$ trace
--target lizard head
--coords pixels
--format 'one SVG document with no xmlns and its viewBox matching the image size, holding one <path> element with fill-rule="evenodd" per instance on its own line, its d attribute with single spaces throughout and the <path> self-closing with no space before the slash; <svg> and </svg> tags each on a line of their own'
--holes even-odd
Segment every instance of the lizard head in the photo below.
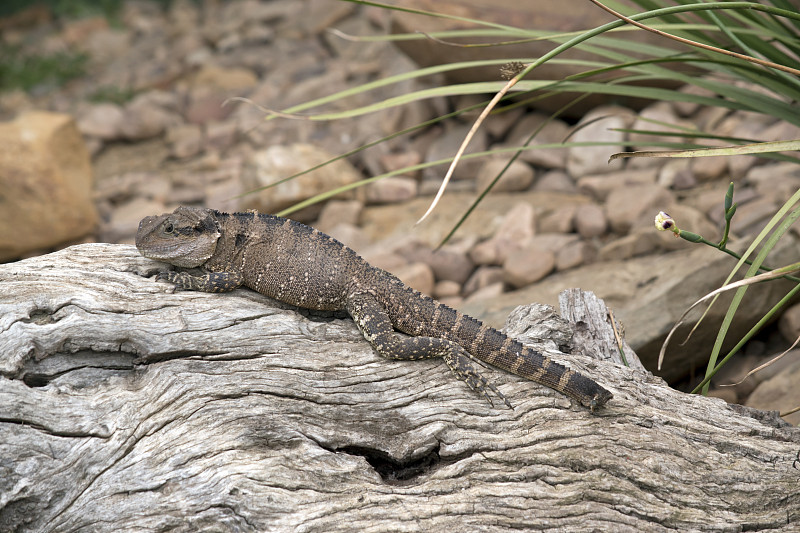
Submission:
<svg viewBox="0 0 800 533">
<path fill-rule="evenodd" d="M 210 209 L 180 206 L 172 213 L 146 217 L 140 222 L 136 237 L 136 246 L 142 255 L 148 258 L 163 261 L 179 267 L 190 268 L 201 266 L 214 254 L 218 240 L 221 234 L 219 224 Z"/>
</svg>

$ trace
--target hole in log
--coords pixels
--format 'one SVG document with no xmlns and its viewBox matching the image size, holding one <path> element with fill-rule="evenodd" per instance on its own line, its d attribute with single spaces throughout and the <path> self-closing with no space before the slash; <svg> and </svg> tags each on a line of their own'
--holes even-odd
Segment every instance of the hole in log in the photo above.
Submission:
<svg viewBox="0 0 800 533">
<path fill-rule="evenodd" d="M 337 452 L 364 457 L 367 461 L 386 483 L 394 483 L 408 481 L 428 471 L 440 461 L 438 444 L 435 448 L 420 456 L 415 456 L 403 461 L 397 461 L 384 451 L 371 448 L 355 446 L 348 446 L 336 449 Z"/>
</svg>

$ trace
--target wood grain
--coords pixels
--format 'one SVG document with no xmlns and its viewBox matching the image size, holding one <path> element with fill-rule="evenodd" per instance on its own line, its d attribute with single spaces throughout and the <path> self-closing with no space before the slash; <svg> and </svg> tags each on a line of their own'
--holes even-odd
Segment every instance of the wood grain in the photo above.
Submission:
<svg viewBox="0 0 800 533">
<path fill-rule="evenodd" d="M 300 313 L 246 289 L 223 295 L 176 291 L 145 276 L 164 266 L 141 257 L 131 245 L 86 244 L 0 267 L 0 531 L 506 531 L 524 529 L 563 531 L 686 531 L 797 530 L 800 517 L 799 431 L 769 413 L 729 406 L 721 400 L 681 394 L 648 373 L 585 357 L 560 354 L 557 359 L 589 373 L 614 393 L 614 399 L 595 415 L 550 389 L 499 371 L 486 371 L 516 409 L 494 408 L 455 379 L 441 361 L 389 361 L 378 358 L 348 318 L 329 318 Z"/>
</svg>

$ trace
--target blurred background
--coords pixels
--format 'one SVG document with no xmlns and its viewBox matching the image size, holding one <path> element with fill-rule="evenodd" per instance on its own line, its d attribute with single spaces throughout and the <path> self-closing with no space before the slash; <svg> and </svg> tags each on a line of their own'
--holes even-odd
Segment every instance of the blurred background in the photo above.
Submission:
<svg viewBox="0 0 800 533">
<path fill-rule="evenodd" d="M 737 261 L 718 250 L 654 230 L 654 215 L 666 210 L 681 228 L 718 243 L 726 221 L 724 197 L 733 181 L 737 206 L 728 247 L 741 253 L 800 188 L 796 151 L 769 158 L 747 155 L 696 158 L 608 160 L 613 153 L 639 149 L 712 147 L 800 138 L 796 101 L 800 88 L 791 75 L 716 56 L 629 26 L 585 42 L 528 73 L 478 128 L 435 211 L 422 224 L 414 225 L 430 204 L 455 153 L 489 100 L 505 85 L 504 69 L 513 73 L 582 32 L 617 19 L 587 1 L 417 0 L 394 2 L 402 11 L 337 0 L 103 0 L 6 1 L 0 5 L 0 262 L 14 261 L 83 242 L 132 243 L 140 219 L 185 205 L 286 214 L 339 238 L 374 264 L 391 271 L 412 286 L 499 328 L 515 306 L 537 301 L 557 306 L 558 292 L 571 286 L 593 291 L 614 309 L 628 340 L 648 368 L 685 391 L 701 381 L 731 297 L 716 304 L 686 345 L 672 341 L 663 370 L 656 371 L 657 354 L 669 330 L 688 305 L 723 283 Z M 732 320 L 721 358 L 765 315 L 769 324 L 752 335 L 713 379 L 710 393 L 732 402 L 785 411 L 800 404 L 800 358 L 796 351 L 732 388 L 752 368 L 789 348 L 800 333 L 800 307 L 770 308 L 798 283 L 783 279 L 751 288 Z M 652 24 L 723 48 L 768 57 L 797 69 L 798 22 L 772 14 L 698 14 L 682 20 L 655 19 Z M 798 261 L 793 228 L 775 244 L 767 262 L 774 267 Z M 629 14 L 645 10 L 642 2 L 623 4 Z M 675 338 L 681 342 L 693 324 L 686 325 Z M 770 2 L 776 9 L 795 5 L 790 2 Z M 474 204 L 464 223 L 452 231 Z"/>
</svg>

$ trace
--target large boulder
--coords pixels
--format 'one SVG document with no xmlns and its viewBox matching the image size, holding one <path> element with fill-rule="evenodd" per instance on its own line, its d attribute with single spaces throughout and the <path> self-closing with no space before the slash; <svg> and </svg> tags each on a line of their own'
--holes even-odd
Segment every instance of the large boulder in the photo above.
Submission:
<svg viewBox="0 0 800 533">
<path fill-rule="evenodd" d="M 75 122 L 69 115 L 44 112 L 30 112 L 21 115 L 13 121 L 0 124 L 0 238 L 0 261 L 6 261 L 38 250 L 50 248 L 62 243 L 76 240 L 93 231 L 97 222 L 97 214 L 92 199 L 93 178 L 89 153 Z"/>
</svg>

